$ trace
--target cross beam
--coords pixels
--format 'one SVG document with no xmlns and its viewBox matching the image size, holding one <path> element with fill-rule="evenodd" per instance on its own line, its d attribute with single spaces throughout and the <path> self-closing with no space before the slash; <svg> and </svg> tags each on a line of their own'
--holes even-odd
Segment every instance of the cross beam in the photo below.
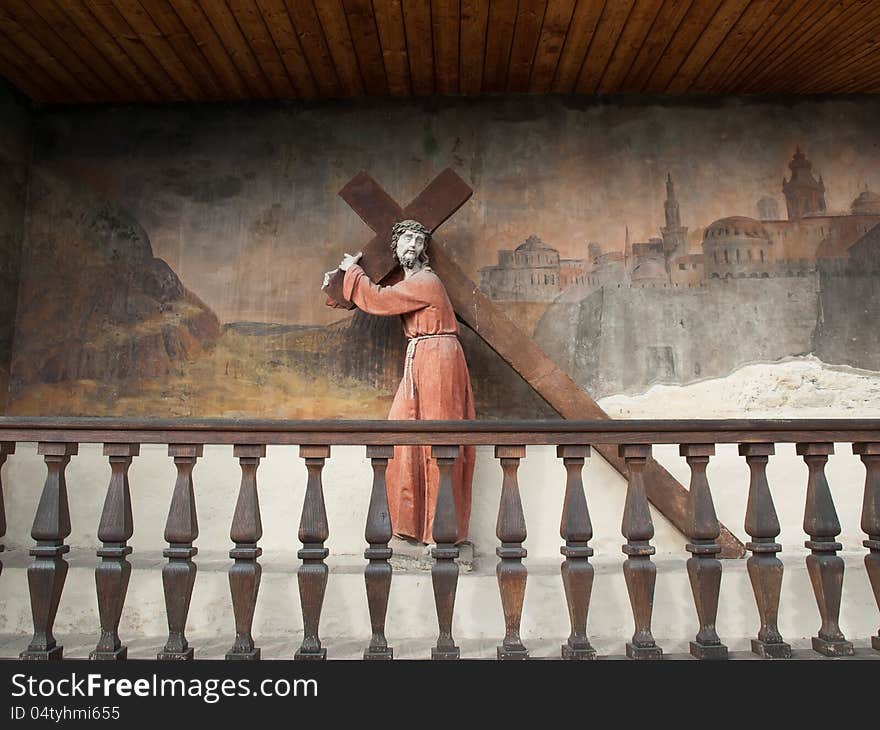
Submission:
<svg viewBox="0 0 880 730">
<path fill-rule="evenodd" d="M 340 191 L 340 195 L 377 234 L 362 250 L 364 254 L 359 264 L 372 281 L 379 282 L 396 269 L 398 265 L 390 248 L 390 231 L 394 223 L 406 219 L 417 220 L 433 233 L 436 229 L 459 209 L 473 194 L 473 189 L 451 169 L 447 168 L 442 172 L 403 210 L 367 172 L 361 171 Z M 344 272 L 337 270 L 324 291 L 335 306 L 352 310 L 354 304 L 343 298 L 342 289 Z"/>
<path fill-rule="evenodd" d="M 432 236 L 430 251 L 431 265 L 443 282 L 458 317 L 504 360 L 562 417 L 568 419 L 609 419 L 609 415 L 494 303 L 490 300 L 455 262 L 453 256 L 442 243 Z M 471 197 L 472 189 L 452 170 L 447 167 L 406 209 L 402 209 L 367 172 L 361 172 L 338 193 L 377 235 L 363 249 L 361 265 L 373 281 L 381 281 L 398 267 L 389 248 L 391 224 L 404 218 L 414 218 L 433 231 Z M 651 458 L 645 472 L 646 493 L 650 502 L 686 536 L 688 530 L 688 491 L 658 463 Z M 743 557 L 744 545 L 722 524 L 720 542 L 723 557 Z M 614 445 L 596 445 L 595 449 L 621 474 L 626 476 L 626 466 Z M 336 300 L 341 301 L 341 272 L 339 278 Z M 419 214 L 427 216 L 420 221 Z"/>
</svg>

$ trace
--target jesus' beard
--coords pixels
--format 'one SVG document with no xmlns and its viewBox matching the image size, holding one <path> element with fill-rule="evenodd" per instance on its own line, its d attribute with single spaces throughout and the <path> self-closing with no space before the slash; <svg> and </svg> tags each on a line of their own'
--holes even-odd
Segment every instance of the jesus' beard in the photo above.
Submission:
<svg viewBox="0 0 880 730">
<path fill-rule="evenodd" d="M 405 268 L 411 270 L 417 267 L 418 263 L 418 258 L 414 252 L 405 252 L 401 261 L 401 265 Z"/>
</svg>

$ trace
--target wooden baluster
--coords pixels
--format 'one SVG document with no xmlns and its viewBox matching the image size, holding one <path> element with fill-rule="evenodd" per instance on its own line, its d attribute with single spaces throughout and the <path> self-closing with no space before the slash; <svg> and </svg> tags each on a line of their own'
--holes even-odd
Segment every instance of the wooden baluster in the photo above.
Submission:
<svg viewBox="0 0 880 730">
<path fill-rule="evenodd" d="M 621 444 L 618 449 L 619 455 L 625 459 L 628 471 L 628 485 L 621 531 L 627 542 L 621 549 L 627 556 L 623 568 L 634 617 L 635 631 L 631 641 L 626 646 L 627 656 L 634 659 L 660 659 L 663 650 L 657 646 L 651 632 L 651 623 L 656 575 L 656 567 L 649 557 L 655 553 L 655 548 L 650 543 L 654 530 L 644 485 L 644 469 L 651 452 L 651 444 Z"/>
<path fill-rule="evenodd" d="M 234 644 L 224 657 L 228 660 L 260 660 L 261 650 L 254 645 L 252 627 L 261 578 L 261 566 L 257 560 L 263 551 L 257 544 L 262 535 L 262 528 L 256 474 L 260 459 L 266 456 L 266 445 L 237 445 L 233 449 L 233 455 L 239 460 L 242 476 L 229 538 L 236 544 L 228 556 L 234 560 L 228 574 L 234 614 L 236 634 Z"/>
<path fill-rule="evenodd" d="M 31 533 L 36 545 L 29 552 L 35 559 L 27 571 L 34 630 L 34 635 L 27 649 L 19 655 L 21 659 L 42 660 L 54 660 L 63 658 L 63 647 L 57 643 L 53 634 L 53 627 L 69 566 L 62 556 L 71 548 L 63 543 L 71 529 L 65 471 L 72 456 L 78 454 L 78 444 L 40 442 L 38 446 L 38 454 L 43 455 L 47 468 L 47 474 Z"/>
<path fill-rule="evenodd" d="M 690 642 L 690 654 L 699 659 L 728 659 L 728 648 L 721 643 L 715 628 L 719 597 L 722 568 L 717 556 L 721 549 L 717 541 L 720 530 L 706 473 L 709 459 L 715 452 L 715 444 L 681 444 L 680 455 L 685 457 L 691 471 L 688 512 L 688 536 L 690 540 L 686 545 L 686 550 L 693 556 L 687 560 L 687 568 L 700 627 L 694 641 Z"/>
<path fill-rule="evenodd" d="M 880 443 L 853 444 L 853 452 L 859 454 L 866 468 L 866 478 L 861 519 L 861 528 L 869 537 L 863 544 L 869 551 L 864 560 L 869 579 L 878 608 L 880 608 Z M 880 630 L 877 636 L 870 637 L 873 649 L 880 651 Z"/>
<path fill-rule="evenodd" d="M 128 471 L 134 457 L 139 454 L 139 444 L 105 443 L 103 455 L 109 457 L 111 476 L 98 529 L 98 537 L 104 544 L 95 552 L 101 560 L 95 571 L 95 578 L 101 629 L 101 635 L 96 647 L 90 654 L 90 660 L 122 660 L 127 658 L 127 647 L 121 643 L 118 630 L 132 569 L 126 557 L 133 549 L 126 544 L 133 534 L 133 521 Z"/>
<path fill-rule="evenodd" d="M 827 656 L 842 656 L 854 654 L 852 644 L 846 640 L 838 625 L 845 562 L 836 554 L 843 546 L 834 539 L 840 532 L 840 525 L 824 470 L 829 454 L 834 453 L 834 443 L 799 443 L 796 452 L 802 455 L 809 468 L 809 472 L 803 528 L 810 538 L 804 545 L 812 551 L 805 559 L 822 621 L 818 636 L 812 638 L 812 645 L 814 650 Z"/>
<path fill-rule="evenodd" d="M 7 527 L 3 492 L 2 479 L 0 479 L 0 541 L 5 537 Z M 8 455 L 15 452 L 15 442 L 0 442 L 0 472 L 7 459 Z M 0 542 L 0 553 L 2 553 L 5 549 L 3 542 Z M 0 576 L 2 572 L 3 565 L 2 560 L 0 560 Z"/>
<path fill-rule="evenodd" d="M 373 471 L 373 481 L 364 539 L 369 544 L 363 555 L 369 561 L 365 568 L 365 582 L 371 622 L 372 634 L 370 643 L 364 654 L 364 660 L 393 660 L 393 649 L 388 646 L 385 634 L 385 624 L 392 577 L 392 569 L 389 560 L 394 552 L 388 545 L 392 535 L 386 484 L 386 472 L 388 461 L 394 454 L 393 446 L 366 446 L 366 456 L 371 459 Z"/>
<path fill-rule="evenodd" d="M 499 560 L 496 570 L 505 621 L 505 635 L 502 645 L 497 647 L 497 658 L 501 660 L 528 659 L 528 651 L 521 642 L 520 629 L 524 596 L 527 580 L 527 569 L 521 560 L 527 556 L 527 551 L 521 544 L 528 537 L 519 489 L 517 473 L 521 459 L 525 457 L 525 446 L 495 446 L 495 457 L 500 460 L 503 474 L 502 489 L 496 526 L 496 535 L 502 544 L 495 549 Z"/>
<path fill-rule="evenodd" d="M 752 540 L 745 545 L 752 554 L 746 564 L 755 597 L 761 625 L 756 639 L 751 640 L 751 652 L 766 658 L 791 658 L 791 648 L 783 639 L 778 629 L 777 622 L 784 566 L 776 556 L 782 546 L 774 540 L 781 531 L 766 475 L 766 469 L 770 456 L 775 453 L 774 443 L 739 444 L 739 454 L 745 457 L 750 470 L 749 493 L 744 528 Z"/>
<path fill-rule="evenodd" d="M 559 551 L 566 557 L 561 566 L 561 572 L 571 626 L 571 632 L 566 644 L 561 647 L 561 658 L 569 660 L 596 659 L 596 652 L 587 638 L 586 628 L 594 574 L 594 570 L 589 560 L 594 551 L 587 545 L 593 534 L 583 483 L 582 473 L 585 460 L 590 454 L 590 447 L 586 445 L 559 445 L 557 449 L 557 457 L 562 458 L 566 471 L 566 487 L 559 535 L 566 541 Z"/>
<path fill-rule="evenodd" d="M 304 547 L 297 553 L 302 562 L 298 572 L 298 581 L 304 625 L 304 639 L 294 658 L 301 660 L 326 660 L 326 648 L 322 648 L 319 636 L 319 624 L 328 576 L 328 567 L 324 562 L 330 551 L 323 546 L 329 535 L 329 529 L 323 493 L 322 474 L 326 458 L 330 457 L 330 447 L 322 445 L 314 446 L 300 445 L 300 455 L 305 461 L 308 474 L 306 490 L 299 529 L 299 539 Z"/>
<path fill-rule="evenodd" d="M 459 549 L 455 544 L 458 531 L 452 481 L 452 472 L 460 451 L 460 446 L 432 446 L 432 456 L 437 462 L 439 473 L 438 493 L 432 530 L 432 536 L 436 544 L 432 551 L 434 562 L 432 569 L 432 579 L 439 630 L 437 644 L 432 649 L 431 658 L 435 660 L 455 660 L 460 658 L 460 649 L 455 645 L 452 633 L 452 623 L 459 570 L 455 560 L 459 555 Z"/>
<path fill-rule="evenodd" d="M 177 476 L 164 534 L 169 547 L 162 552 L 169 562 L 163 566 L 162 575 L 169 633 L 165 647 L 156 657 L 161 660 L 191 660 L 195 654 L 185 638 L 185 628 L 198 566 L 192 560 L 199 550 L 192 544 L 199 534 L 192 472 L 197 459 L 203 455 L 203 446 L 199 444 L 170 444 L 168 448 L 169 456 L 173 457 L 177 470 Z"/>
</svg>

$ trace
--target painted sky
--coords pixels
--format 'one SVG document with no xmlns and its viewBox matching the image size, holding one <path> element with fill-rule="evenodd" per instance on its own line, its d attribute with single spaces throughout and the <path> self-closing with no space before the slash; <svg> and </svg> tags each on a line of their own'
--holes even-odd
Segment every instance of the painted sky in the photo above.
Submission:
<svg viewBox="0 0 880 730">
<path fill-rule="evenodd" d="M 776 198 L 784 215 L 781 181 L 796 145 L 800 145 L 825 179 L 828 209 L 844 211 L 866 183 L 880 191 L 880 101 L 869 98 L 780 102 L 730 99 L 701 103 L 640 100 L 591 103 L 553 97 L 499 99 L 321 104 L 313 106 L 203 107 L 196 110 L 130 109 L 45 113 L 40 120 L 34 172 L 45 180 L 75 179 L 79 195 L 121 203 L 138 218 L 150 236 L 154 251 L 224 320 L 324 324 L 346 315 L 323 305 L 319 289 L 322 273 L 371 237 L 367 228 L 336 194 L 359 169 L 368 169 L 398 201 L 407 202 L 439 171 L 450 165 L 476 189 L 472 200 L 441 229 L 441 236 L 477 281 L 479 267 L 496 263 L 498 249 L 514 247 L 534 232 L 567 257 L 584 257 L 588 241 L 597 241 L 605 250 L 622 249 L 626 225 L 635 241 L 656 235 L 663 222 L 664 180 L 669 172 L 676 182 L 683 224 L 697 228 L 728 215 L 756 215 L 756 200 L 765 194 Z"/>
</svg>

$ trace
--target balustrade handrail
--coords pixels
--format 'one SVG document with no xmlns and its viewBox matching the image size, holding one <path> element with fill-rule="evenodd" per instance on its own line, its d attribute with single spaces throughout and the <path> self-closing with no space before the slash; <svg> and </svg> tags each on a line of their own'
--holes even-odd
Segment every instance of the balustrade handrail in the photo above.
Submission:
<svg viewBox="0 0 880 730">
<path fill-rule="evenodd" d="M 880 441 L 880 419 L 722 419 L 491 420 L 279 420 L 230 418 L 182 419 L 138 419 L 103 417 L 4 417 L 0 418 L 0 441 L 28 442 L 206 444 L 268 444 L 381 445 L 388 444 L 489 445 L 635 444 L 760 443 L 812 443 L 835 442 L 863 443 Z"/>
</svg>

